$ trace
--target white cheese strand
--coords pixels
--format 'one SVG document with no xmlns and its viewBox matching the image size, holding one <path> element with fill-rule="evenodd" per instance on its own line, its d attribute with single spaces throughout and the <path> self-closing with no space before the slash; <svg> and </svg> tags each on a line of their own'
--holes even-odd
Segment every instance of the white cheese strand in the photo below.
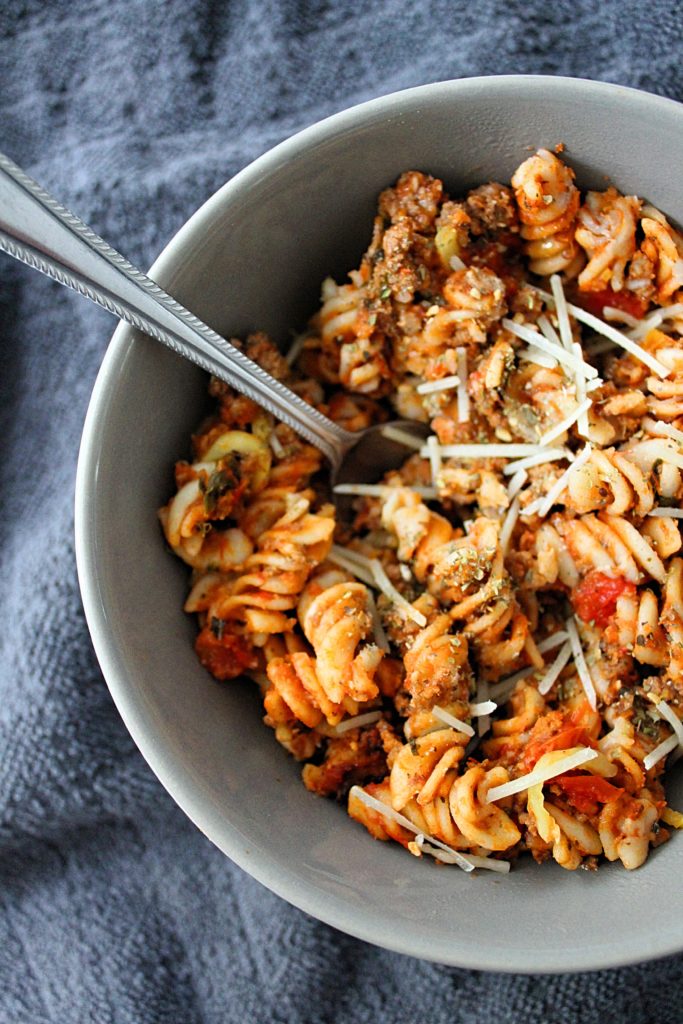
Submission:
<svg viewBox="0 0 683 1024">
<path fill-rule="evenodd" d="M 439 479 L 442 469 L 441 449 L 437 438 L 433 435 L 428 438 L 427 443 L 428 455 L 430 463 L 431 477 L 434 488 L 437 488 Z"/>
<path fill-rule="evenodd" d="M 382 715 L 380 711 L 371 711 L 344 720 L 336 726 L 334 730 L 337 735 L 341 735 L 352 729 L 366 725 L 373 724 L 381 719 Z"/>
<path fill-rule="evenodd" d="M 502 443 L 471 443 L 440 445 L 441 455 L 447 457 L 466 459 L 495 458 L 519 458 L 543 453 L 543 448 L 538 444 L 516 443 Z M 424 458 L 429 458 L 429 449 L 425 443 L 420 449 L 420 453 Z"/>
<path fill-rule="evenodd" d="M 613 341 L 647 366 L 660 377 L 664 378 L 668 376 L 671 371 L 627 335 L 579 307 L 567 302 L 567 309 L 576 319 L 590 327 L 597 333 Z M 541 289 L 536 288 L 537 293 L 554 304 L 555 300 L 553 296 Z"/>
<path fill-rule="evenodd" d="M 580 372 L 589 379 L 597 377 L 597 370 L 593 367 L 588 365 L 583 359 L 579 360 L 574 353 L 561 348 L 550 342 L 539 332 L 525 324 L 519 324 L 507 318 L 502 318 L 501 325 L 518 337 L 552 356 L 570 369 L 573 373 Z"/>
<path fill-rule="evenodd" d="M 478 703 L 470 703 L 470 713 L 471 717 L 479 717 L 486 716 L 494 712 L 498 706 L 493 700 L 486 700 Z"/>
<path fill-rule="evenodd" d="M 381 427 L 381 432 L 382 436 L 401 444 L 406 447 L 418 450 L 422 447 L 422 441 L 409 433 L 399 428 L 389 425 Z"/>
<path fill-rule="evenodd" d="M 409 603 L 391 582 L 379 560 L 375 559 L 369 560 L 372 572 L 378 587 L 385 595 L 385 596 L 402 610 L 404 614 L 422 628 L 427 625 L 427 621 L 426 617 Z"/>
<path fill-rule="evenodd" d="M 546 516 L 559 497 L 565 490 L 571 477 L 587 462 L 590 457 L 592 450 L 592 445 L 587 443 L 574 461 L 553 485 L 545 496 L 538 501 L 538 514 L 543 517 Z"/>
<path fill-rule="evenodd" d="M 539 443 L 542 445 L 546 445 L 555 440 L 562 434 L 566 432 L 592 405 L 592 400 L 586 397 L 575 409 L 562 420 L 542 436 Z"/>
<path fill-rule="evenodd" d="M 507 861 L 497 860 L 492 858 L 468 854 L 467 859 L 474 867 L 503 874 L 509 873 L 511 864 Z M 418 833 L 415 842 L 421 853 L 429 855 L 447 864 L 452 864 L 456 863 L 451 853 L 431 845 L 423 833 Z"/>
<path fill-rule="evenodd" d="M 507 493 L 508 499 L 512 500 L 520 491 L 528 479 L 528 474 L 525 469 L 517 469 L 509 483 L 507 489 Z M 510 467 L 505 467 L 504 474 L 507 469 Z"/>
<path fill-rule="evenodd" d="M 568 309 L 561 279 L 556 273 L 550 276 L 550 283 L 555 305 L 561 341 L 568 352 L 572 352 L 573 338 L 568 313 Z"/>
<path fill-rule="evenodd" d="M 393 491 L 406 485 L 367 484 L 345 483 L 336 485 L 332 488 L 334 493 L 344 495 L 367 496 L 386 497 Z M 437 497 L 437 491 L 435 487 L 416 485 L 411 484 L 407 489 L 425 498 L 434 499 Z"/>
<path fill-rule="evenodd" d="M 361 787 L 356 785 L 351 788 L 349 795 L 358 799 L 371 809 L 392 820 L 415 835 L 424 834 L 407 818 L 389 806 L 369 794 Z M 425 836 L 431 844 L 452 854 L 454 863 L 469 874 L 474 868 L 474 864 L 465 856 L 431 836 Z"/>
<path fill-rule="evenodd" d="M 567 619 L 565 625 L 568 633 L 571 644 L 575 665 L 587 699 L 589 704 L 594 711 L 597 707 L 597 697 L 593 682 L 586 662 L 580 638 L 574 617 Z"/>
<path fill-rule="evenodd" d="M 499 543 L 504 556 L 507 552 L 507 548 L 519 515 L 519 510 L 520 504 L 519 497 L 515 497 L 512 502 L 509 508 L 502 526 L 499 537 Z"/>
<path fill-rule="evenodd" d="M 683 747 L 683 724 L 675 712 L 666 701 L 662 700 L 655 704 L 655 708 L 659 713 L 672 727 L 677 738 L 678 745 Z"/>
<path fill-rule="evenodd" d="M 334 544 L 327 557 L 328 561 L 332 562 L 359 579 L 368 586 L 372 587 L 376 587 L 376 582 L 370 570 L 365 568 L 349 557 L 348 552 L 344 549 Z"/>
<path fill-rule="evenodd" d="M 670 753 L 679 745 L 677 736 L 674 734 L 663 741 L 656 747 L 644 758 L 643 763 L 645 770 L 648 771 L 656 764 Z"/>
<path fill-rule="evenodd" d="M 438 380 L 420 383 L 416 388 L 416 392 L 421 395 L 429 394 L 452 389 L 456 387 L 460 384 L 460 378 L 456 375 L 450 375 Z"/>
<path fill-rule="evenodd" d="M 570 459 L 573 457 L 571 451 L 565 448 L 550 448 L 533 455 L 525 458 L 512 461 L 503 468 L 503 475 L 509 475 L 516 474 L 518 471 L 525 470 L 534 466 L 564 459 Z"/>
<path fill-rule="evenodd" d="M 470 401 L 467 389 L 468 375 L 467 354 L 466 349 L 462 347 L 456 348 L 457 370 L 457 375 L 459 378 L 459 382 L 457 390 L 457 414 L 459 423 L 469 422 L 470 418 Z"/>
<path fill-rule="evenodd" d="M 447 711 L 436 704 L 431 710 L 434 717 L 460 732 L 470 737 L 475 736 L 475 730 L 468 723 L 464 722 L 451 714 Z"/>
<path fill-rule="evenodd" d="M 540 695 L 545 695 L 550 691 L 556 680 L 570 659 L 572 651 L 571 644 L 568 640 L 563 646 L 550 668 L 538 684 L 538 691 Z"/>
<path fill-rule="evenodd" d="M 486 795 L 486 803 L 491 803 L 523 791 L 535 785 L 542 784 L 557 776 L 584 765 L 598 756 L 598 751 L 586 746 L 563 758 L 559 759 L 552 764 L 540 769 L 536 769 L 507 783 L 491 788 Z"/>
</svg>

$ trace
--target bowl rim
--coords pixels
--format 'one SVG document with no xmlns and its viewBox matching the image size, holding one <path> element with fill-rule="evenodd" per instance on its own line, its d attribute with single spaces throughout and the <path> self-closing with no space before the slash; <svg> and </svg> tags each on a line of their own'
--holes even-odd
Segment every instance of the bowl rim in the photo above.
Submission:
<svg viewBox="0 0 683 1024">
<path fill-rule="evenodd" d="M 265 855 L 246 854 L 236 829 L 210 807 L 184 771 L 179 769 L 154 733 L 151 721 L 136 699 L 130 681 L 109 632 L 106 606 L 97 573 L 97 537 L 92 509 L 97 487 L 100 440 L 97 424 L 107 412 L 110 384 L 135 344 L 135 330 L 119 322 L 108 345 L 95 382 L 84 423 L 75 482 L 75 550 L 78 576 L 85 615 L 98 661 L 116 708 L 144 759 L 169 794 L 200 831 L 239 867 L 283 899 L 319 920 L 357 938 L 398 953 L 461 968 L 527 974 L 584 972 L 619 967 L 643 961 L 643 951 L 637 943 L 623 944 L 619 952 L 606 947 L 600 956 L 595 951 L 575 952 L 570 963 L 558 965 L 555 954 L 539 956 L 534 964 L 525 963 L 523 951 L 490 949 L 454 940 L 452 950 L 426 948 L 425 941 L 412 941 L 339 898 L 298 881 L 278 859 Z M 683 120 L 683 103 L 620 84 L 563 76 L 529 75 L 492 75 L 446 80 L 396 91 L 351 106 L 308 126 L 268 150 L 231 177 L 196 210 L 166 244 L 149 271 L 149 276 L 172 291 L 178 257 L 190 242 L 209 228 L 216 212 L 230 200 L 230 196 L 272 171 L 302 149 L 382 116 L 399 113 L 402 104 L 414 104 L 446 90 L 461 102 L 487 92 L 503 96 L 512 86 L 523 87 L 549 100 L 571 92 L 576 99 L 589 96 L 627 102 L 648 111 L 658 108 Z M 651 935 L 645 960 L 676 954 L 683 948 L 683 931 L 678 939 L 665 933 Z"/>
</svg>

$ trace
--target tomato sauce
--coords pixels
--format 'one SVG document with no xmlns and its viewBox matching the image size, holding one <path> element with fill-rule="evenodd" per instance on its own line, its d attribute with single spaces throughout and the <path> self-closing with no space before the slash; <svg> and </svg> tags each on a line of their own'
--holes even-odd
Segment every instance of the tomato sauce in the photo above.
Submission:
<svg viewBox="0 0 683 1024">
<path fill-rule="evenodd" d="M 635 585 L 620 576 L 609 576 L 599 571 L 593 571 L 588 573 L 574 590 L 571 599 L 576 612 L 583 621 L 593 623 L 597 626 L 604 628 L 609 625 L 615 614 L 618 599 L 623 595 L 635 596 Z"/>
</svg>

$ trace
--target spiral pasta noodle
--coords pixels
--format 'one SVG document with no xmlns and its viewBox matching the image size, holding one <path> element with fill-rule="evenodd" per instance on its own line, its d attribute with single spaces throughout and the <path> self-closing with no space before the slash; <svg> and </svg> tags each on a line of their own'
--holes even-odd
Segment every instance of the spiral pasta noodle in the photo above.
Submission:
<svg viewBox="0 0 683 1024">
<path fill-rule="evenodd" d="M 541 149 L 517 168 L 512 180 L 523 226 L 521 233 L 526 242 L 525 249 L 530 261 L 529 266 L 533 272 L 542 275 L 563 272 L 569 279 L 577 274 L 583 262 L 583 255 L 574 235 L 580 199 L 579 191 L 573 183 L 574 173 L 548 150 Z"/>
<path fill-rule="evenodd" d="M 221 682 L 249 678 L 262 697 L 264 722 L 301 767 L 302 781 L 311 793 L 347 802 L 348 814 L 377 838 L 461 867 L 505 871 L 522 854 L 572 870 L 612 860 L 633 871 L 683 823 L 683 815 L 666 804 L 666 765 L 683 752 L 683 240 L 663 214 L 644 201 L 611 187 L 582 194 L 559 147 L 540 150 L 520 163 L 509 185 L 490 181 L 452 199 L 441 181 L 421 171 L 408 171 L 381 194 L 367 250 L 345 283 L 323 282 L 320 307 L 285 359 L 261 332 L 235 343 L 314 406 L 350 431 L 383 424 L 395 414 L 430 426 L 425 444 L 382 426 L 406 447 L 404 462 L 379 481 L 345 483 L 351 510 L 338 516 L 319 451 L 223 383 L 210 382 L 215 409 L 192 437 L 191 456 L 175 464 L 175 491 L 159 515 L 165 541 L 192 572 L 185 610 L 199 619 L 195 648 L 202 665 Z"/>
</svg>

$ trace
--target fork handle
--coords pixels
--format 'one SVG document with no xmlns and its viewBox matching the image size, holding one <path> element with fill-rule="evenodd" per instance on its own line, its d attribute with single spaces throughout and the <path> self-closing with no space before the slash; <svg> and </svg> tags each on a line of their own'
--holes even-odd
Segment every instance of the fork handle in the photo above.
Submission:
<svg viewBox="0 0 683 1024">
<path fill-rule="evenodd" d="M 79 292 L 139 330 L 149 335 L 229 384 L 286 423 L 322 451 L 336 470 L 345 452 L 357 441 L 358 435 L 345 430 L 324 416 L 192 314 L 105 242 L 77 217 L 61 205 L 6 156 L 0 153 L 0 249 L 19 260 Z"/>
</svg>

